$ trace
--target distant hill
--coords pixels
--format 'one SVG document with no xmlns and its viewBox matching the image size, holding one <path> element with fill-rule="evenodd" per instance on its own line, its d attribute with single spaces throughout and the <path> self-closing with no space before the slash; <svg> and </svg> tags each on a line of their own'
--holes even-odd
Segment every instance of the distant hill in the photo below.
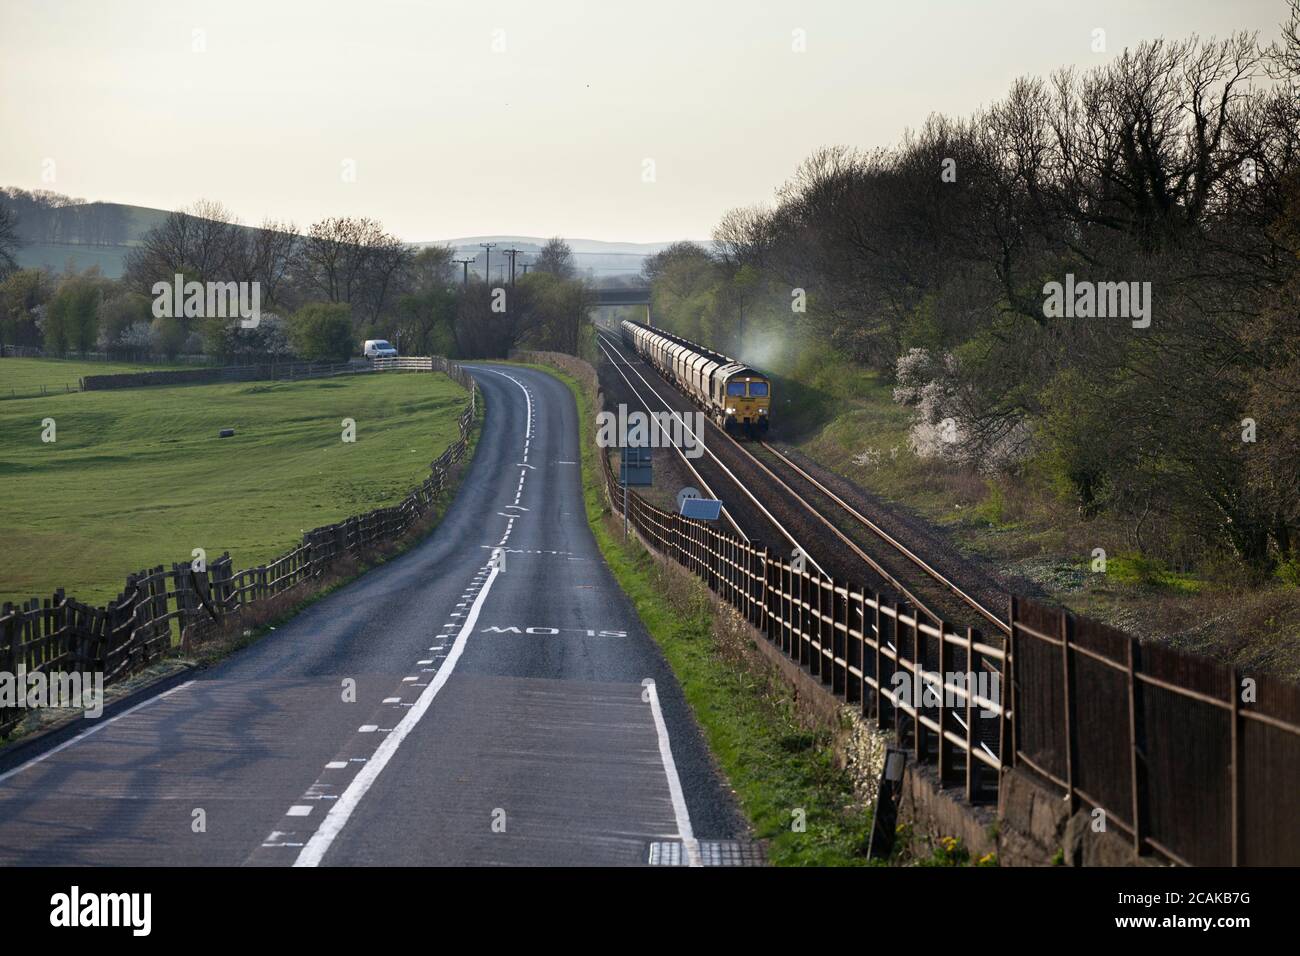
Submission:
<svg viewBox="0 0 1300 956">
<path fill-rule="evenodd" d="M 16 256 L 19 266 L 25 268 L 48 267 L 60 273 L 67 267 L 80 271 L 98 265 L 102 274 L 111 278 L 119 278 L 124 270 L 125 258 L 129 250 L 140 243 L 140 238 L 150 229 L 162 222 L 169 213 L 165 210 L 117 203 L 84 204 L 121 216 L 120 241 L 112 242 L 79 241 L 74 234 L 68 241 L 24 241 Z M 60 214 L 75 214 L 79 207 L 73 206 L 56 211 Z M 24 223 L 20 217 L 20 236 L 24 231 Z"/>
<path fill-rule="evenodd" d="M 122 275 L 127 254 L 148 230 L 161 223 L 170 211 L 155 208 L 113 203 L 88 203 L 57 210 L 58 215 L 75 222 L 79 210 L 95 209 L 97 216 L 111 217 L 119 224 L 115 232 L 116 241 L 81 242 L 75 230 L 63 229 L 59 240 L 29 236 L 16 255 L 20 267 L 31 268 L 49 267 L 59 273 L 69 267 L 79 271 L 96 265 L 106 277 L 116 278 Z M 573 251 L 576 270 L 597 281 L 627 279 L 639 275 L 644 260 L 667 247 L 671 242 L 643 243 L 566 238 Z M 481 277 L 484 273 L 486 256 L 479 243 L 497 243 L 491 254 L 492 277 L 502 276 L 509 267 L 503 249 L 518 247 L 517 268 L 520 273 L 523 265 L 534 261 L 548 238 L 512 235 L 485 235 L 412 243 L 418 247 L 447 244 L 454 249 L 456 258 L 476 258 L 470 270 Z M 61 232 L 51 227 L 49 233 Z"/>
<path fill-rule="evenodd" d="M 573 252 L 575 268 L 596 280 L 630 278 L 640 274 L 643 261 L 669 246 L 672 242 L 642 243 L 610 241 L 565 237 Z M 475 258 L 470 270 L 477 275 L 483 276 L 486 256 L 479 243 L 495 243 L 496 247 L 491 250 L 491 268 L 494 279 L 508 273 L 508 259 L 502 251 L 512 247 L 520 250 L 516 263 L 518 273 L 524 263 L 532 263 L 548 239 L 544 237 L 486 235 L 415 243 L 417 246 L 446 245 L 453 247 L 457 259 Z"/>
</svg>

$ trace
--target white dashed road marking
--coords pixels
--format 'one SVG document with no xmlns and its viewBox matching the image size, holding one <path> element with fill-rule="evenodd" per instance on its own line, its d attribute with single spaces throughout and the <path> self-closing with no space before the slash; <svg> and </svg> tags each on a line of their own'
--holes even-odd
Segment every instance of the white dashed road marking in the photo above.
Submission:
<svg viewBox="0 0 1300 956">
<path fill-rule="evenodd" d="M 498 572 L 494 568 L 489 575 L 446 659 L 431 683 L 423 690 L 415 704 L 380 745 L 374 754 L 333 805 L 294 863 L 295 866 L 317 866 L 362 799 L 406 738 L 426 713 L 433 700 L 452 674 Z"/>
</svg>

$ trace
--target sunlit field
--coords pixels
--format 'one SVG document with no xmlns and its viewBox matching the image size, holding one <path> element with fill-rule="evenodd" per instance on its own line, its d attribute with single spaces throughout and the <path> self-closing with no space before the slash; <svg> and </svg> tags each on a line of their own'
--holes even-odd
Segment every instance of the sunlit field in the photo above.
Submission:
<svg viewBox="0 0 1300 956">
<path fill-rule="evenodd" d="M 58 586 L 80 599 L 99 603 L 118 594 L 129 571 L 189 559 L 194 548 L 203 547 L 211 558 L 229 549 L 237 568 L 257 564 L 288 550 L 308 529 L 398 501 L 428 474 L 429 463 L 455 439 L 466 392 L 442 374 L 386 374 L 327 379 L 88 392 L 0 402 L 0 538 L 0 601 L 48 595 Z M 343 442 L 341 422 L 347 417 L 356 420 L 356 443 Z M 54 419 L 54 442 L 42 441 L 45 419 Z M 221 428 L 235 428 L 234 438 L 218 438 Z"/>
</svg>

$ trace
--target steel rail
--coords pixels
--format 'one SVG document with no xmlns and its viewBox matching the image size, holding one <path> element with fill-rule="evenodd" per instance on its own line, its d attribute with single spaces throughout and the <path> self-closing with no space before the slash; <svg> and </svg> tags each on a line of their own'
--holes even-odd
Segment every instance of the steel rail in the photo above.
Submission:
<svg viewBox="0 0 1300 956">
<path fill-rule="evenodd" d="M 760 440 L 759 444 L 811 485 L 939 585 L 946 589 L 1002 633 L 1010 633 L 1009 625 L 998 615 L 989 609 L 915 553 L 770 444 Z M 934 611 L 894 575 L 850 538 L 815 506 L 732 436 L 709 419 L 714 429 L 753 464 L 781 487 L 807 511 L 830 530 L 838 539 L 912 605 L 936 621 L 944 620 L 943 616 Z M 741 484 L 723 465 L 734 480 Z"/>
<path fill-rule="evenodd" d="M 768 519 L 777 530 L 782 534 L 798 549 L 823 577 L 830 579 L 830 577 L 812 555 L 771 513 L 744 483 L 704 444 L 702 436 L 696 436 L 685 423 L 680 412 L 676 411 L 657 391 L 654 387 L 640 372 L 628 363 L 624 362 L 668 411 L 680 421 L 690 434 L 700 443 L 700 447 L 712 458 L 717 465 Z M 649 404 L 627 377 L 618 367 L 618 363 L 603 340 L 598 344 L 632 390 L 649 410 Z M 615 349 L 621 348 L 620 344 L 615 342 Z M 699 476 L 693 467 L 692 472 Z"/>
<path fill-rule="evenodd" d="M 1006 621 L 982 604 L 976 599 L 869 518 L 845 501 L 837 494 L 781 452 L 766 441 L 760 441 L 761 445 L 798 474 L 821 494 L 833 501 L 847 513 L 922 571 L 1003 632 L 1010 633 L 1010 628 Z"/>
<path fill-rule="evenodd" d="M 622 372 L 616 359 L 608 351 L 602 343 L 598 343 L 609 359 L 614 368 L 645 407 L 648 413 L 650 409 L 649 405 L 636 389 L 630 379 Z M 674 444 L 673 448 L 682 459 L 686 466 L 709 494 L 716 498 L 716 494 L 690 462 L 682 450 Z M 737 533 L 749 544 L 750 540 L 728 509 L 723 505 L 722 511 Z"/>
</svg>

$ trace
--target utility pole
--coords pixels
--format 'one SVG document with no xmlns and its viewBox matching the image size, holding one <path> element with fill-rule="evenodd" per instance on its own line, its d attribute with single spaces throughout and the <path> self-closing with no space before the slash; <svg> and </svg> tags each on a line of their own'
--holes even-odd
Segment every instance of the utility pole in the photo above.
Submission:
<svg viewBox="0 0 1300 956">
<path fill-rule="evenodd" d="M 490 266 L 490 250 L 498 244 L 494 243 L 479 243 L 480 246 L 484 248 L 486 252 L 485 269 L 485 280 L 490 283 L 491 279 Z"/>
<path fill-rule="evenodd" d="M 530 264 L 525 262 L 521 264 L 522 274 L 526 276 L 529 268 Z"/>
<path fill-rule="evenodd" d="M 521 250 L 513 247 L 502 251 L 510 257 L 510 284 L 513 286 L 515 282 L 515 260 L 517 255 Z"/>
<path fill-rule="evenodd" d="M 463 285 L 467 287 L 468 277 L 468 266 L 475 261 L 472 257 L 465 259 L 454 259 L 453 262 L 463 265 Z"/>
</svg>

